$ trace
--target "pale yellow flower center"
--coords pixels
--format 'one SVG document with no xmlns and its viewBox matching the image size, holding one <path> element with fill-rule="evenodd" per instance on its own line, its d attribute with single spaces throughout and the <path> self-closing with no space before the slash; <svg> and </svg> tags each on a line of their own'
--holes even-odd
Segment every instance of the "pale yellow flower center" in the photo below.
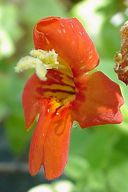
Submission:
<svg viewBox="0 0 128 192">
<path fill-rule="evenodd" d="M 36 74 L 40 80 L 46 80 L 47 70 L 50 69 L 57 69 L 63 67 L 63 65 L 59 64 L 58 59 L 58 54 L 53 50 L 49 51 L 45 51 L 40 49 L 36 50 L 34 50 L 30 51 L 29 56 L 26 56 L 20 59 L 15 68 L 15 71 L 18 72 L 22 72 L 29 69 L 35 69 Z"/>
</svg>

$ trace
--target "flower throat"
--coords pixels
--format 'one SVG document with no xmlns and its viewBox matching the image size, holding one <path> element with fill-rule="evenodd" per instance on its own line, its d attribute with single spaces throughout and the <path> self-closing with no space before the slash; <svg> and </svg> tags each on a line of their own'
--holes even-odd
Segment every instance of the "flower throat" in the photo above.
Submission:
<svg viewBox="0 0 128 192">
<path fill-rule="evenodd" d="M 34 50 L 30 51 L 29 56 L 26 56 L 20 59 L 15 68 L 15 71 L 19 73 L 29 69 L 34 69 L 37 76 L 41 81 L 41 83 L 37 91 L 41 94 L 43 98 L 50 98 L 56 100 L 56 101 L 59 105 L 60 106 L 64 105 L 74 100 L 76 91 L 72 73 L 70 67 L 63 62 L 62 60 L 54 50 L 46 51 L 39 49 L 38 50 Z"/>
</svg>

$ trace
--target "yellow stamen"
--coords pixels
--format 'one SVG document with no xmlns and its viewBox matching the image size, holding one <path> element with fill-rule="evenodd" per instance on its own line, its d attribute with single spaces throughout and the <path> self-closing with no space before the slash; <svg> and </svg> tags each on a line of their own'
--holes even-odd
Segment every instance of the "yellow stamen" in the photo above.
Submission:
<svg viewBox="0 0 128 192">
<path fill-rule="evenodd" d="M 57 76 L 55 81 L 55 77 L 53 74 L 53 83 L 52 81 L 52 77 L 50 84 L 44 84 L 38 87 L 39 92 L 42 96 L 42 98 L 49 98 L 53 99 L 53 106 L 51 110 L 55 111 L 55 109 L 59 108 L 59 107 L 71 102 L 75 99 L 75 95 L 76 91 L 75 86 L 73 79 L 73 75 L 70 66 L 53 50 L 49 51 L 45 51 L 40 49 L 36 50 L 32 50 L 29 52 L 29 56 L 26 56 L 20 59 L 15 68 L 16 73 L 17 72 L 22 72 L 29 69 L 34 69 L 36 74 L 40 80 L 45 81 L 47 80 L 47 73 L 49 69 L 53 69 L 58 70 Z"/>
<path fill-rule="evenodd" d="M 17 64 L 16 68 L 15 66 L 15 71 L 18 72 L 23 72 L 25 70 L 31 69 L 35 69 L 35 71 L 40 80 L 46 80 L 47 69 L 57 69 L 63 67 L 59 64 L 58 59 L 58 54 L 53 50 L 49 51 L 45 51 L 40 49 L 37 50 L 33 50 L 29 52 L 30 55 L 22 58 L 20 60 Z"/>
<path fill-rule="evenodd" d="M 30 54 L 31 56 L 39 59 L 44 63 L 48 65 L 49 63 L 49 65 L 52 64 L 59 64 L 58 59 L 58 54 L 56 54 L 56 52 L 54 50 L 50 51 L 46 51 L 39 49 L 38 50 L 34 50 L 30 51 Z"/>
</svg>

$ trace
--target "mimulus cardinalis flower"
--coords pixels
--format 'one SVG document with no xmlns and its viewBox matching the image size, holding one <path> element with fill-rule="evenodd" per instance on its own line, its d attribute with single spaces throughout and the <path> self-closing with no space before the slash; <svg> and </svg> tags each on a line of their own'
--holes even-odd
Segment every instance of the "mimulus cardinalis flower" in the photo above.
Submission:
<svg viewBox="0 0 128 192">
<path fill-rule="evenodd" d="M 70 19 L 55 17 L 51 17 L 40 20 L 35 26 L 33 33 L 35 50 L 31 51 L 30 55 L 20 60 L 16 68 L 17 71 L 21 71 L 30 68 L 35 68 L 36 73 L 30 77 L 25 86 L 22 97 L 25 120 L 27 129 L 29 129 L 38 114 L 38 121 L 35 129 L 33 135 L 30 147 L 29 160 L 29 168 L 31 175 L 36 175 L 42 166 L 43 166 L 46 178 L 49 179 L 53 179 L 61 175 L 67 162 L 70 134 L 71 127 L 74 120 L 78 122 L 82 128 L 84 128 L 96 125 L 121 123 L 122 117 L 119 108 L 123 103 L 123 99 L 118 85 L 112 81 L 100 71 L 90 72 L 89 71 L 95 68 L 98 64 L 99 58 L 96 50 L 91 40 L 80 22 L 74 18 L 68 18 Z"/>
</svg>

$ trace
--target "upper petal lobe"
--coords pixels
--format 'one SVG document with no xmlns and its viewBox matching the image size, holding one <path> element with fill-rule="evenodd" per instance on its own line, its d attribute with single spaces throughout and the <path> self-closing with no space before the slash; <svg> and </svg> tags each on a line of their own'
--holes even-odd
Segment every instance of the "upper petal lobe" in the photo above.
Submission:
<svg viewBox="0 0 128 192">
<path fill-rule="evenodd" d="M 49 17 L 38 22 L 34 29 L 34 40 L 35 48 L 38 49 L 42 49 L 46 50 L 53 49 L 69 64 L 75 76 L 78 76 L 96 67 L 98 63 L 99 58 L 95 48 L 90 38 L 81 24 L 78 20 L 74 18 L 68 19 L 56 17 Z"/>
</svg>

